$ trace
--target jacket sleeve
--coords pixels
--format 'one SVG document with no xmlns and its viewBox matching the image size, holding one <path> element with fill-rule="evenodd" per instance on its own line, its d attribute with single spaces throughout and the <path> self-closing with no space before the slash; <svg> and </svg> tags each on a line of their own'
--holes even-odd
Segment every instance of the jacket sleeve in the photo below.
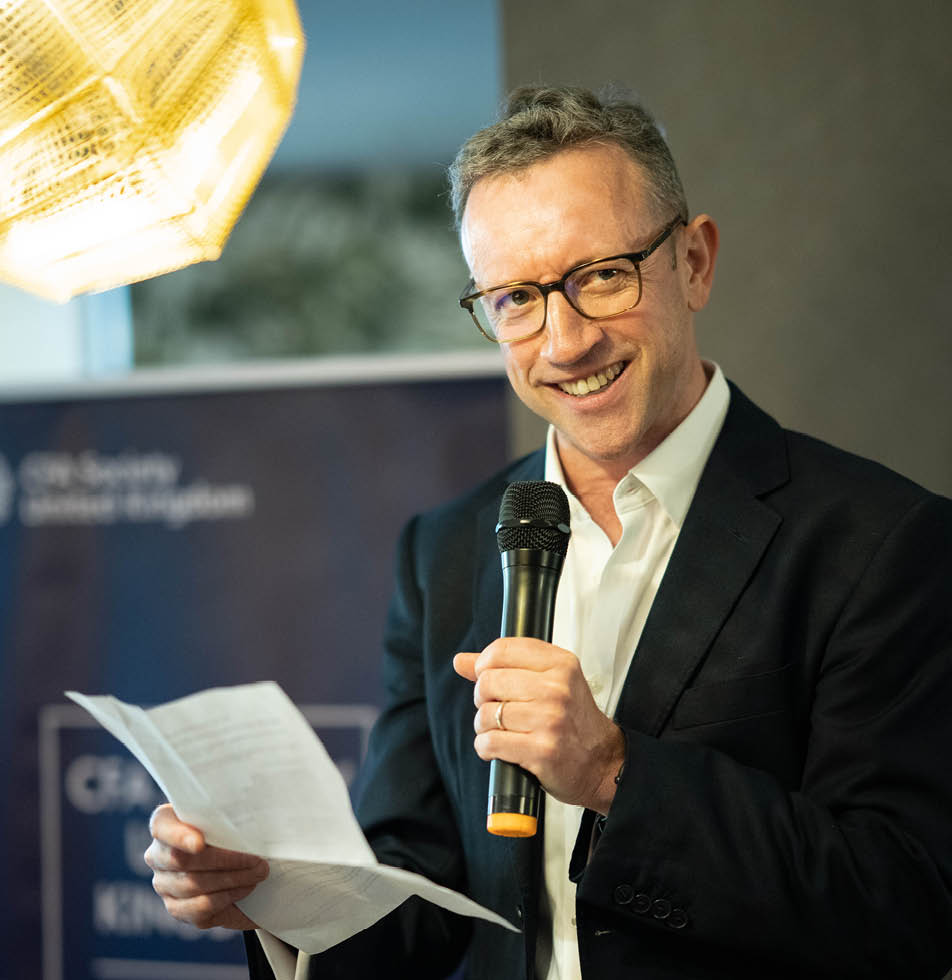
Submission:
<svg viewBox="0 0 952 980">
<path fill-rule="evenodd" d="M 626 730 L 628 758 L 615 800 L 588 859 L 577 862 L 580 948 L 615 930 L 685 949 L 729 950 L 766 963 L 766 975 L 851 978 L 940 978 L 952 963 L 952 684 L 952 509 L 944 498 L 928 497 L 910 509 L 883 540 L 855 582 L 828 637 L 817 671 L 807 725 L 801 783 L 794 791 L 769 772 L 743 764 L 714 747 Z"/>
</svg>

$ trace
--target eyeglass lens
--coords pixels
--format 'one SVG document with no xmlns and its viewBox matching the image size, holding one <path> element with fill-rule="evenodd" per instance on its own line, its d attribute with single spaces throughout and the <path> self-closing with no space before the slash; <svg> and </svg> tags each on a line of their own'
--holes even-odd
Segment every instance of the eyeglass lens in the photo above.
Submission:
<svg viewBox="0 0 952 980">
<path fill-rule="evenodd" d="M 640 301 L 641 281 L 638 266 L 626 258 L 615 258 L 583 267 L 572 273 L 561 287 L 553 290 L 562 292 L 577 311 L 588 317 L 601 318 L 617 315 L 635 306 Z M 546 299 L 539 288 L 531 284 L 521 284 L 490 291 L 475 302 L 473 308 L 482 328 L 488 333 L 503 342 L 529 335 L 541 329 L 545 319 Z"/>
</svg>

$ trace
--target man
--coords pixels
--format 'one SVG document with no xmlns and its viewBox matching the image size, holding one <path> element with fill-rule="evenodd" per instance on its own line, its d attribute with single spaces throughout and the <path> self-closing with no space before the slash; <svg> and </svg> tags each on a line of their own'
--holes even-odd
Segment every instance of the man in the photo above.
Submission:
<svg viewBox="0 0 952 980">
<path fill-rule="evenodd" d="M 310 976 L 443 976 L 466 954 L 467 976 L 485 978 L 939 977 L 952 962 L 952 777 L 943 758 L 952 730 L 952 509 L 950 503 L 869 462 L 782 429 L 697 355 L 693 319 L 710 294 L 719 236 L 709 216 L 689 217 L 674 162 L 644 110 L 573 90 L 528 89 L 515 93 L 504 120 L 468 141 L 453 166 L 454 203 L 473 280 L 461 303 L 503 352 L 510 381 L 521 400 L 551 423 L 547 446 L 451 505 L 413 520 L 400 540 L 384 667 L 389 699 L 362 772 L 358 815 L 379 858 L 468 893 L 523 926 L 521 937 L 413 900 L 368 930 L 311 961 Z M 545 476 L 569 492 L 573 531 L 556 607 L 553 645 L 530 639 L 499 639 L 501 576 L 492 529 L 506 484 Z M 148 861 L 171 914 L 204 925 L 254 927 L 234 904 L 267 872 L 263 861 L 209 848 L 166 807 L 156 813 Z M 506 840 L 485 833 L 486 760 L 515 762 L 536 774 L 547 794 L 539 839 Z M 258 942 L 248 934 L 253 975 L 268 975 Z"/>
</svg>

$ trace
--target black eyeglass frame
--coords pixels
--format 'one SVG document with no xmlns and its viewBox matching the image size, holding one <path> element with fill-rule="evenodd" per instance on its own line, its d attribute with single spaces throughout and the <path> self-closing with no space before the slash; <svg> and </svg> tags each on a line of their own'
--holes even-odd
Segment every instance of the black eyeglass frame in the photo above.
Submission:
<svg viewBox="0 0 952 980">
<path fill-rule="evenodd" d="M 677 227 L 688 223 L 684 216 L 678 216 L 642 251 L 613 255 L 583 263 L 567 271 L 560 279 L 547 284 L 524 280 L 510 282 L 472 293 L 466 292 L 475 284 L 471 278 L 459 300 L 459 305 L 468 312 L 482 335 L 492 342 L 499 344 L 517 342 L 539 334 L 545 327 L 547 316 L 547 302 L 550 292 L 560 292 L 575 311 L 587 319 L 596 320 L 611 318 L 636 307 L 640 301 L 643 293 L 640 264 L 653 254 L 668 238 Z M 615 260 L 626 259 L 632 262 L 638 274 L 638 297 L 632 305 L 616 313 L 600 316 L 592 316 L 580 310 L 565 289 L 567 281 L 578 272 L 586 268 Z M 536 288 L 543 298 L 543 318 L 539 327 L 523 335 L 502 340 L 486 332 L 479 320 L 473 308 L 476 301 L 488 294 L 503 289 L 529 286 Z"/>
</svg>

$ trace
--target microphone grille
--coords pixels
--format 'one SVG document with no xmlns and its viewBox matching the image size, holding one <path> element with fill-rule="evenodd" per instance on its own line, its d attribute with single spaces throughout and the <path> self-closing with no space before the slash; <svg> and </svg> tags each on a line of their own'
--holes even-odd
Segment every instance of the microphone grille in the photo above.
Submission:
<svg viewBox="0 0 952 980">
<path fill-rule="evenodd" d="M 497 529 L 497 542 L 500 552 L 521 549 L 543 550 L 565 556 L 568 547 L 570 515 L 568 500 L 564 491 L 558 484 L 546 481 L 526 481 L 511 483 L 504 493 L 500 508 Z"/>
</svg>

